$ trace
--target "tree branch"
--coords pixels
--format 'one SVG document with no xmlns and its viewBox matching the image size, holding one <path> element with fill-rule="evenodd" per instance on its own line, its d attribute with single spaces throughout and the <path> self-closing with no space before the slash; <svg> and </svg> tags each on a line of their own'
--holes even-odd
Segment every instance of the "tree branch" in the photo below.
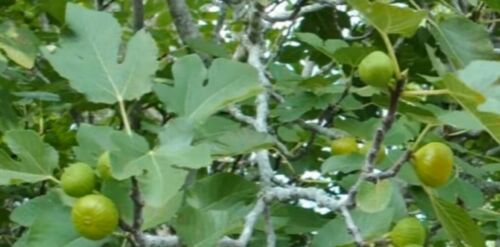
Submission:
<svg viewBox="0 0 500 247">
<path fill-rule="evenodd" d="M 232 239 L 228 237 L 224 237 L 219 243 L 219 247 L 245 247 L 250 240 L 253 233 L 253 230 L 258 218 L 263 212 L 266 206 L 264 200 L 259 199 L 254 207 L 251 212 L 247 214 L 245 218 L 245 222 L 243 230 L 240 235 L 238 239 Z"/>
<path fill-rule="evenodd" d="M 267 243 L 267 247 L 275 247 L 276 245 L 276 235 L 273 228 L 271 214 L 269 205 L 266 205 L 264 209 L 264 218 L 266 227 Z"/>
<path fill-rule="evenodd" d="M 143 28 L 144 24 L 144 8 L 143 1 L 141 0 L 132 0 L 133 8 L 133 27 L 134 31 L 137 31 Z"/>
<path fill-rule="evenodd" d="M 270 202 L 274 200 L 285 201 L 299 199 L 305 199 L 310 200 L 316 202 L 318 207 L 324 207 L 330 209 L 331 211 L 335 211 L 346 204 L 345 198 L 340 198 L 338 199 L 334 198 L 323 190 L 315 188 L 305 188 L 293 186 L 287 187 L 274 187 L 264 192 L 263 197 L 266 202 Z"/>
<path fill-rule="evenodd" d="M 323 9 L 324 8 L 331 7 L 335 6 L 333 5 L 337 3 L 340 1 L 332 0 L 334 1 L 329 0 L 327 1 L 321 1 L 317 3 L 309 4 L 311 5 L 302 6 L 291 11 L 278 12 L 269 14 L 264 16 L 264 20 L 271 22 L 277 22 L 288 21 L 300 16 Z M 308 1 L 304 1 L 302 2 L 306 2 Z"/>
<path fill-rule="evenodd" d="M 346 135 L 346 133 L 342 131 L 335 130 L 327 128 L 324 127 L 313 123 L 309 123 L 303 120 L 298 120 L 297 122 L 301 127 L 314 131 L 318 133 L 326 136 L 332 139 L 340 138 L 341 137 Z"/>
<path fill-rule="evenodd" d="M 185 1 L 186 0 L 166 0 L 170 13 L 172 17 L 178 33 L 180 37 L 184 44 L 187 44 L 188 41 L 194 39 L 201 37 L 201 35 L 193 18 Z"/>
<path fill-rule="evenodd" d="M 403 79 L 398 80 L 394 89 L 395 90 L 391 90 L 391 98 L 389 107 L 387 115 L 383 118 L 381 126 L 377 130 L 373 139 L 372 145 L 365 159 L 365 163 L 362 170 L 361 174 L 355 184 L 351 188 L 348 193 L 349 200 L 353 201 L 352 200 L 361 184 L 373 171 L 376 158 L 378 151 L 379 151 L 386 133 L 391 128 L 394 121 L 397 110 L 399 99 L 404 88 L 405 82 L 405 78 L 401 78 Z"/>
<path fill-rule="evenodd" d="M 235 119 L 239 121 L 250 125 L 253 126 L 255 125 L 255 121 L 257 121 L 252 117 L 248 116 L 242 113 L 241 111 L 238 107 L 234 106 L 230 106 L 229 108 L 228 106 L 228 111 Z"/>
<path fill-rule="evenodd" d="M 144 234 L 146 235 L 143 235 L 144 245 L 146 247 L 179 247 L 181 246 L 179 238 L 176 236 L 160 236 L 148 234 Z"/>
</svg>

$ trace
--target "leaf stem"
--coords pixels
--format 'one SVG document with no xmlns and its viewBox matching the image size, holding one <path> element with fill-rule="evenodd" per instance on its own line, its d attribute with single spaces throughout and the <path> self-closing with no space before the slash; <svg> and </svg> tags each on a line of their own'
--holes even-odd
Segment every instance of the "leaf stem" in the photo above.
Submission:
<svg viewBox="0 0 500 247">
<path fill-rule="evenodd" d="M 128 117 L 125 107 L 124 100 L 120 97 L 118 100 L 119 107 L 121 116 L 122 117 L 122 121 L 124 125 L 126 133 L 131 136 L 132 134 L 132 133 Z"/>
<path fill-rule="evenodd" d="M 51 175 L 48 179 L 51 181 L 52 181 L 57 184 L 60 184 L 61 183 L 60 180 L 59 180 L 56 178 L 52 176 Z"/>
<path fill-rule="evenodd" d="M 390 57 L 392 61 L 394 69 L 395 69 L 395 76 L 397 80 L 402 80 L 402 75 L 401 70 L 399 66 L 395 52 L 388 35 L 384 32 L 380 30 L 378 30 L 385 44 Z"/>
<path fill-rule="evenodd" d="M 411 149 L 413 149 L 413 150 L 417 148 L 419 144 L 423 139 L 428 132 L 434 125 L 430 124 L 429 124 L 425 126 L 425 127 L 421 132 L 414 143 L 413 144 Z"/>
<path fill-rule="evenodd" d="M 439 95 L 450 94 L 450 91 L 446 89 L 441 89 L 437 90 L 420 90 L 404 91 L 402 94 L 403 97 L 411 97 L 424 96 L 435 95 Z"/>
</svg>

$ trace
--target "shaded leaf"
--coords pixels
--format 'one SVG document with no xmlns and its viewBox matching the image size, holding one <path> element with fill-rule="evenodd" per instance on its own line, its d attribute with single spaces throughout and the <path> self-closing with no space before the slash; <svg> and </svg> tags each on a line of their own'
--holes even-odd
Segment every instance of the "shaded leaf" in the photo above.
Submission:
<svg viewBox="0 0 500 247">
<path fill-rule="evenodd" d="M 430 26 L 430 30 L 432 34 L 437 41 L 441 49 L 447 56 L 453 65 L 458 68 L 462 68 L 466 66 L 471 62 L 475 60 L 490 60 L 495 58 L 493 49 L 493 45 L 489 38 L 489 34 L 482 26 L 471 21 L 464 17 L 455 17 L 444 20 L 436 26 Z"/>
<path fill-rule="evenodd" d="M 23 27 L 18 27 L 12 22 L 5 22 L 0 25 L 0 49 L 2 49 L 9 58 L 18 64 L 28 69 L 33 67 L 38 50 L 38 40 L 31 30 Z"/>
<path fill-rule="evenodd" d="M 239 176 L 227 173 L 219 173 L 212 176 L 210 176 L 196 182 L 188 191 L 186 201 L 191 207 L 202 210 L 224 210 L 239 202 L 251 202 L 254 200 L 259 189 L 257 185 Z"/>
<path fill-rule="evenodd" d="M 7 185 L 12 183 L 25 182 L 33 183 L 49 179 L 53 179 L 52 174 L 54 169 L 58 167 L 58 154 L 54 148 L 42 141 L 42 140 L 36 132 L 29 130 L 12 130 L 5 133 L 3 139 L 12 152 L 17 155 L 18 159 L 12 159 L 11 156 L 4 151 L 0 149 L 0 184 Z"/>
<path fill-rule="evenodd" d="M 352 213 L 353 219 L 356 224 L 360 229 L 364 240 L 370 240 L 387 233 L 390 228 L 393 216 L 393 210 L 389 207 L 387 210 L 372 214 L 364 213 L 360 211 L 355 211 Z M 341 217 L 337 217 L 318 230 L 318 233 L 314 236 L 311 247 L 333 247 L 347 245 L 355 242 L 350 232 L 348 233 L 344 219 Z"/>
<path fill-rule="evenodd" d="M 250 207 L 243 207 L 240 203 L 228 208 L 221 210 L 200 210 L 189 207 L 184 208 L 179 214 L 174 225 L 176 228 L 177 234 L 182 238 L 184 243 L 188 246 L 195 247 L 210 247 L 217 246 L 218 241 L 229 232 L 238 230 L 243 224 L 242 218 L 248 211 Z"/>
<path fill-rule="evenodd" d="M 354 153 L 356 154 L 344 155 L 338 155 L 332 156 L 323 162 L 321 169 L 322 173 L 337 172 L 342 172 L 346 173 L 359 170 L 363 167 L 365 157 L 362 155 Z"/>
<path fill-rule="evenodd" d="M 485 246 L 485 241 L 481 233 L 479 228 L 476 223 L 472 220 L 466 211 L 452 203 L 443 200 L 432 195 L 430 197 L 435 212 L 437 217 L 448 234 L 453 240 L 458 241 L 463 241 L 470 246 L 479 247 Z"/>
</svg>

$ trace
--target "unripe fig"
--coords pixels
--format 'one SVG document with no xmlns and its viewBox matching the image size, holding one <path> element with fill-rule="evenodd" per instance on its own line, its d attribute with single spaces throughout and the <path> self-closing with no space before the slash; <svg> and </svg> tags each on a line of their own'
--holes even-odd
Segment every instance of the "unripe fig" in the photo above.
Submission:
<svg viewBox="0 0 500 247">
<path fill-rule="evenodd" d="M 72 222 L 78 232 L 85 238 L 93 240 L 100 240 L 111 234 L 117 227 L 119 219 L 119 213 L 114 203 L 108 198 L 102 195 L 91 194 L 83 197 L 77 200 L 73 206 L 71 214 Z"/>
<path fill-rule="evenodd" d="M 453 166 L 453 154 L 451 149 L 446 145 L 442 143 L 438 142 L 432 142 L 420 148 L 414 155 L 412 159 L 416 173 L 423 184 L 432 187 L 438 187 L 447 183 L 449 179 L 452 172 Z"/>
<path fill-rule="evenodd" d="M 358 70 L 361 80 L 367 84 L 372 86 L 379 87 L 387 87 L 394 74 L 394 69 L 390 57 L 384 53 L 380 51 L 374 51 L 368 55 L 360 62 Z"/>
<path fill-rule="evenodd" d="M 336 139 L 331 142 L 331 151 L 332 155 L 344 155 L 353 153 L 358 151 L 358 145 L 356 139 L 353 137 L 342 137 L 337 139 Z"/>
<path fill-rule="evenodd" d="M 112 177 L 110 161 L 109 152 L 104 152 L 99 158 L 96 166 L 98 174 L 103 180 L 111 179 Z"/>
<path fill-rule="evenodd" d="M 403 247 L 416 245 L 417 246 L 421 246 L 424 244 L 426 237 L 426 232 L 419 220 L 413 217 L 407 217 L 398 221 L 389 234 L 390 239 L 395 247 Z"/>
<path fill-rule="evenodd" d="M 92 168 L 88 165 L 84 163 L 75 163 L 66 168 L 65 169 L 61 177 L 61 186 L 64 192 L 70 196 L 75 197 L 80 197 L 89 194 L 94 190 L 95 182 L 94 172 Z"/>
</svg>

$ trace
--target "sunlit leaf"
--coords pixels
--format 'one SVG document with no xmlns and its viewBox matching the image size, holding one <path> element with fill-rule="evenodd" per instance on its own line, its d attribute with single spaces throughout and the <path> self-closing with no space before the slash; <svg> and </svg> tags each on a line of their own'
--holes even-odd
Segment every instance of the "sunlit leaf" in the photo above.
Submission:
<svg viewBox="0 0 500 247">
<path fill-rule="evenodd" d="M 135 99 L 150 91 L 153 85 L 152 80 L 158 65 L 156 60 L 157 50 L 154 40 L 143 30 L 136 33 L 128 43 L 126 52 L 120 53 L 121 29 L 117 21 L 108 13 L 89 10 L 74 4 L 67 4 L 66 23 L 73 33 L 63 37 L 57 47 L 52 50 L 46 47 L 43 51 L 44 55 L 58 73 L 69 80 L 71 87 L 84 94 L 92 102 L 112 104 L 119 101 Z"/>
</svg>

